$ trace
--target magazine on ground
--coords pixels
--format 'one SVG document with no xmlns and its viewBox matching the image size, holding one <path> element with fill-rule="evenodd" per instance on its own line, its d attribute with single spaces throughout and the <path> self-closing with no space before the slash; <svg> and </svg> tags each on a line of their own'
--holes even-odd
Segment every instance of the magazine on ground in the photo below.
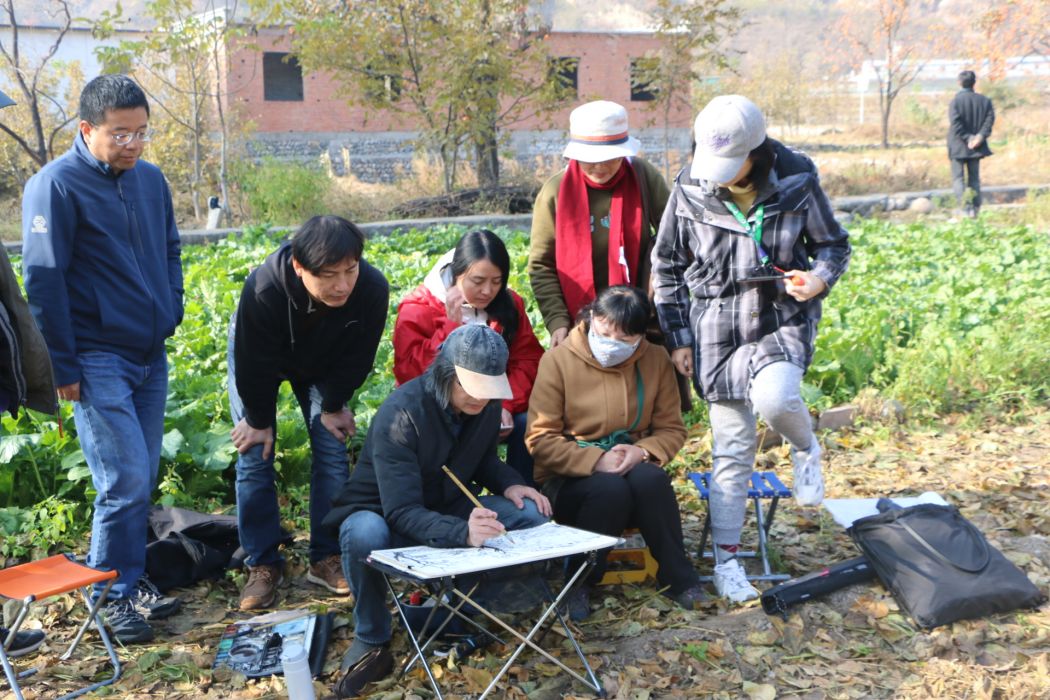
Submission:
<svg viewBox="0 0 1050 700">
<path fill-rule="evenodd" d="M 309 609 L 275 612 L 228 625 L 219 643 L 213 669 L 225 667 L 251 678 L 282 674 L 281 653 L 284 644 L 295 641 L 307 651 L 312 672 L 316 675 L 323 663 L 323 658 L 331 628 L 330 616 L 313 614 Z"/>
<path fill-rule="evenodd" d="M 487 540 L 482 547 L 438 548 L 419 546 L 372 551 L 369 560 L 420 579 L 428 579 L 461 575 L 614 547 L 621 542 L 620 538 L 595 533 L 550 522 L 532 528 L 512 531 L 504 535 Z"/>
</svg>

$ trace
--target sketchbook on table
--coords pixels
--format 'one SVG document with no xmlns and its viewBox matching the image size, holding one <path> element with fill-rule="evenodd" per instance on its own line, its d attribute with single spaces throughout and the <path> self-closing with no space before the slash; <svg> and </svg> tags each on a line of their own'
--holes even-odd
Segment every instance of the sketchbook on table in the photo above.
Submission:
<svg viewBox="0 0 1050 700">
<path fill-rule="evenodd" d="M 595 533 L 550 522 L 536 527 L 512 531 L 509 538 L 502 536 L 488 540 L 483 547 L 441 548 L 418 546 L 372 551 L 369 560 L 421 579 L 428 579 L 467 574 L 520 564 L 545 560 L 561 556 L 584 553 L 612 547 L 620 542 L 619 538 Z"/>
</svg>

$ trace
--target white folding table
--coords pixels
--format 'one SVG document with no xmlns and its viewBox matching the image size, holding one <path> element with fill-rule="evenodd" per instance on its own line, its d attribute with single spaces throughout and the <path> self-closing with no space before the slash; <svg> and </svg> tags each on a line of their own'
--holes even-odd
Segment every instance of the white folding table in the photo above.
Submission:
<svg viewBox="0 0 1050 700">
<path fill-rule="evenodd" d="M 623 541 L 619 539 L 551 523 L 533 528 L 513 531 L 506 536 L 489 540 L 483 548 L 438 549 L 423 546 L 373 551 L 366 562 L 383 574 L 414 651 L 401 670 L 402 675 L 420 662 L 439 700 L 443 697 L 440 687 L 427 662 L 426 650 L 455 616 L 503 644 L 503 639 L 463 612 L 466 605 L 492 622 L 518 642 L 517 647 L 478 698 L 484 698 L 491 692 L 523 651 L 530 648 L 602 697 L 605 692 L 559 609 L 560 604 L 575 587 L 582 583 L 595 563 L 598 551 L 614 547 Z M 516 630 L 478 601 L 475 594 L 484 576 L 516 566 L 559 560 L 572 555 L 585 555 L 582 562 L 555 595 L 542 576 L 537 576 L 544 601 L 542 612 L 528 630 Z M 419 626 L 418 634 L 412 627 L 402 601 L 394 589 L 392 579 L 404 580 L 427 588 L 435 600 L 425 623 Z M 541 647 L 534 638 L 553 617 L 560 624 L 583 666 L 585 675 L 579 673 Z M 449 614 L 430 632 L 437 610 L 446 610 Z"/>
</svg>

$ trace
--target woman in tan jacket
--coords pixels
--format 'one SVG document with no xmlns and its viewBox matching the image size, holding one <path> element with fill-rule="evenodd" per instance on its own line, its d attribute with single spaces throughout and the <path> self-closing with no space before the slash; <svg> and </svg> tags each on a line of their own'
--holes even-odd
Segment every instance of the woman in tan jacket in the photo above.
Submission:
<svg viewBox="0 0 1050 700">
<path fill-rule="evenodd" d="M 651 308 L 643 292 L 634 287 L 614 286 L 601 292 L 563 344 L 543 355 L 530 401 L 526 444 L 535 459 L 534 477 L 552 503 L 557 522 L 618 537 L 628 527 L 638 527 L 659 566 L 657 580 L 668 596 L 689 610 L 705 598 L 697 574 L 684 550 L 680 513 L 668 474 L 660 467 L 672 459 L 684 443 L 686 432 L 681 416 L 677 382 L 667 352 L 643 339 Z M 569 614 L 576 621 L 589 615 L 589 586 L 580 586 L 569 601 Z M 601 579 L 606 565 L 603 556 L 587 581 L 590 585 Z"/>
</svg>

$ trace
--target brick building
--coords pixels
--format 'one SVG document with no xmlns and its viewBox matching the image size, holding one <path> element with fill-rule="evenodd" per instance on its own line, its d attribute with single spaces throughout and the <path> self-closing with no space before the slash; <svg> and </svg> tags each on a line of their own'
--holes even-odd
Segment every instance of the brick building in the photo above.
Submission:
<svg viewBox="0 0 1050 700">
<path fill-rule="evenodd" d="M 367 181 L 391 180 L 398 171 L 410 167 L 413 150 L 413 123 L 402 114 L 350 105 L 337 95 L 337 88 L 330 74 L 304 72 L 290 55 L 288 36 L 275 30 L 263 31 L 253 38 L 253 46 L 229 47 L 227 85 L 231 112 L 254 122 L 253 151 L 282 158 L 313 160 L 324 155 L 336 173 L 351 173 Z M 574 106 L 593 99 L 610 99 L 628 107 L 632 134 L 639 137 L 651 160 L 662 163 L 664 142 L 663 116 L 654 109 L 652 94 L 630 77 L 647 52 L 658 46 L 653 34 L 637 32 L 552 32 L 546 41 L 552 56 L 567 60 L 567 75 L 575 84 L 578 99 L 550 116 L 527 118 L 507 129 L 507 152 L 515 159 L 532 163 L 539 157 L 558 157 L 567 137 L 569 113 Z M 681 107 L 673 110 L 670 119 L 672 148 L 687 152 L 692 113 Z"/>
</svg>

